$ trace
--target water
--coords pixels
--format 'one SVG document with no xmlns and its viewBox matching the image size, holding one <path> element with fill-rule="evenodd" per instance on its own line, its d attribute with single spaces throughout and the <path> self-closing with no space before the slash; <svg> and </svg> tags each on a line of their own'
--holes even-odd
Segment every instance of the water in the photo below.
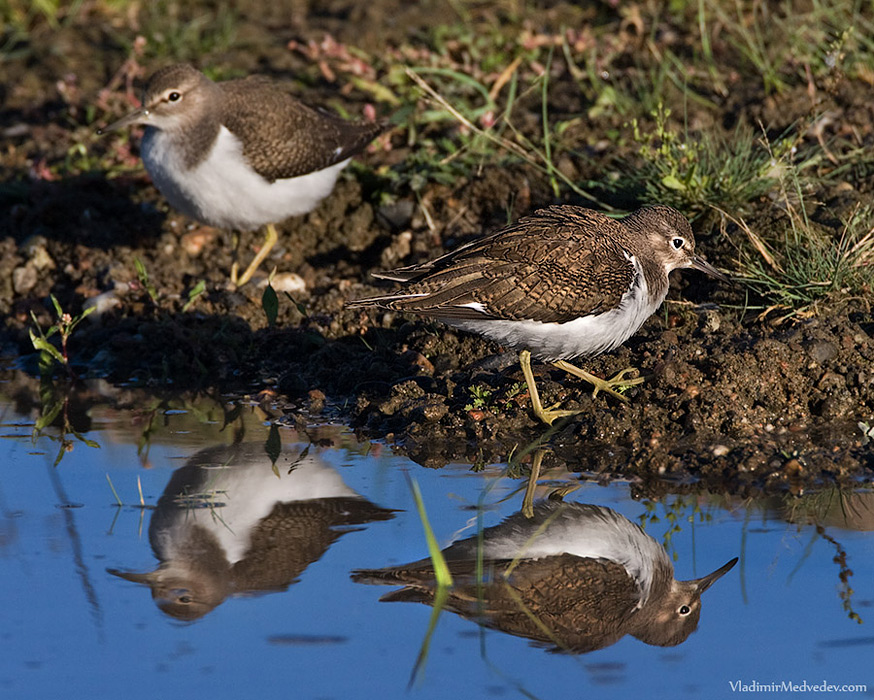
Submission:
<svg viewBox="0 0 874 700">
<path fill-rule="evenodd" d="M 65 405 L 71 449 L 60 452 L 59 427 L 46 428 L 34 442 L 32 435 L 39 414 L 34 381 L 18 376 L 0 386 L 0 551 L 2 611 L 0 622 L 0 694 L 8 698 L 89 697 L 332 698 L 559 697 L 733 697 L 732 683 L 867 684 L 867 691 L 847 695 L 873 695 L 874 545 L 871 492 L 841 498 L 835 493 L 760 502 L 701 493 L 671 496 L 658 503 L 631 500 L 628 484 L 595 485 L 568 474 L 547 474 L 538 497 L 565 482 L 581 484 L 565 501 L 608 506 L 645 528 L 660 543 L 666 538 L 679 579 L 701 577 L 737 555 L 739 564 L 704 593 L 699 629 L 676 647 L 649 646 L 628 635 L 608 647 L 581 655 L 552 653 L 522 638 L 484 628 L 447 610 L 441 614 L 420 668 L 414 673 L 433 609 L 420 603 L 380 602 L 379 598 L 397 588 L 356 583 L 349 576 L 354 569 L 394 566 L 427 557 L 427 546 L 409 483 L 419 484 L 431 525 L 440 544 L 477 534 L 477 512 L 487 528 L 520 509 L 524 482 L 503 477 L 499 466 L 475 474 L 465 465 L 427 470 L 377 444 L 359 444 L 340 426 L 272 429 L 260 408 L 228 405 L 219 399 L 167 400 L 94 384 Z M 291 501 L 328 494 L 345 508 L 275 506 L 274 488 Z M 194 532 L 208 532 L 239 565 L 182 541 Z M 229 459 L 247 465 L 228 475 L 190 466 L 194 459 L 213 464 Z M 173 493 L 211 493 L 210 497 L 155 506 L 173 478 Z M 249 537 L 261 524 L 261 538 L 276 545 L 271 553 L 248 556 Z M 148 583 L 161 595 L 205 601 L 159 606 Z M 268 454 L 282 445 L 274 471 Z M 156 584 L 160 564 L 169 583 Z M 852 593 L 841 583 L 842 561 Z M 337 516 L 354 503 L 354 516 Z M 819 528 L 805 514 L 816 511 Z"/>
</svg>

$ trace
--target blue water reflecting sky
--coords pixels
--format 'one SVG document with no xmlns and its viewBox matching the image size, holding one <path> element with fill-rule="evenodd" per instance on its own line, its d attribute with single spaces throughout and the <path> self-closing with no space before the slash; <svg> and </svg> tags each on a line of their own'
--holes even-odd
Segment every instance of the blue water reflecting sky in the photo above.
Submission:
<svg viewBox="0 0 874 700">
<path fill-rule="evenodd" d="M 699 629 L 684 644 L 671 648 L 651 647 L 628 636 L 606 649 L 579 656 L 549 653 L 524 640 L 480 627 L 449 612 L 441 615 L 422 677 L 406 690 L 432 611 L 422 604 L 378 602 L 388 588 L 354 583 L 348 575 L 352 569 L 398 564 L 427 556 L 424 537 L 405 476 L 413 476 L 422 488 L 431 523 L 441 544 L 475 534 L 475 507 L 487 487 L 485 525 L 494 525 L 521 506 L 520 483 L 500 478 L 497 468 L 475 475 L 466 467 L 426 470 L 382 448 L 311 448 L 313 456 L 337 472 L 348 487 L 378 506 L 402 510 L 393 519 L 362 524 L 339 537 L 286 591 L 229 598 L 193 624 L 175 620 L 159 610 L 146 587 L 109 574 L 107 568 L 148 573 L 158 566 L 147 533 L 153 510 L 116 506 L 106 474 L 126 503 L 137 504 L 137 476 L 141 479 L 146 504 L 154 507 L 175 470 L 200 448 L 231 441 L 232 433 L 213 420 L 193 424 L 186 412 L 165 416 L 153 434 L 146 460 L 136 452 L 141 429 L 125 412 L 94 416 L 97 428 L 87 434 L 102 446 L 100 450 L 79 443 L 53 468 L 57 445 L 44 437 L 32 444 L 30 421 L 5 410 L 0 434 L 0 565 L 2 569 L 0 695 L 12 698 L 83 697 L 339 698 L 596 697 L 735 697 L 729 682 L 865 683 L 873 695 L 874 535 L 827 525 L 822 538 L 813 526 L 788 524 L 766 504 L 686 496 L 671 546 L 678 578 L 700 577 L 738 555 L 740 564 L 705 593 Z M 638 523 L 646 504 L 630 500 L 625 483 L 602 487 L 587 482 L 567 499 L 609 506 Z M 852 606 L 866 624 L 850 621 L 839 596 L 837 547 L 845 549 L 853 589 Z M 659 541 L 669 529 L 669 499 L 650 511 L 660 518 L 646 529 Z M 253 413 L 246 418 L 246 440 L 264 442 L 267 430 Z M 291 431 L 279 431 L 285 443 L 301 439 Z"/>
</svg>

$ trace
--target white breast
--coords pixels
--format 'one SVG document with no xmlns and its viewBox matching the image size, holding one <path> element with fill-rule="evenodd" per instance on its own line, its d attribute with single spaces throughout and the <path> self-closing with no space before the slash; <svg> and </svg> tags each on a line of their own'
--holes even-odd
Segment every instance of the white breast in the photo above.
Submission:
<svg viewBox="0 0 874 700">
<path fill-rule="evenodd" d="M 670 560 L 662 546 L 633 523 L 611 509 L 599 508 L 591 513 L 579 514 L 572 508 L 568 508 L 565 513 L 551 520 L 545 530 L 539 527 L 532 533 L 530 528 L 488 538 L 485 544 L 484 556 L 489 559 L 538 558 L 568 554 L 583 558 L 605 559 L 622 565 L 639 586 L 641 596 L 637 608 L 645 604 L 651 592 L 654 574 L 656 567 L 673 570 Z"/>
<path fill-rule="evenodd" d="M 249 230 L 311 211 L 332 191 L 340 171 L 349 163 L 348 159 L 318 171 L 296 177 L 269 182 L 252 169 L 243 159 L 241 141 L 222 125 L 209 156 L 192 169 L 186 170 L 178 148 L 166 133 L 149 127 L 142 141 L 142 155 L 145 166 L 156 186 L 174 208 L 199 221 L 221 228 Z"/>
<path fill-rule="evenodd" d="M 635 281 L 630 288 L 622 297 L 617 307 L 603 313 L 586 316 L 563 323 L 546 323 L 538 321 L 512 320 L 493 320 L 445 321 L 450 324 L 463 329 L 481 334 L 501 344 L 518 349 L 528 349 L 535 357 L 545 360 L 567 359 L 587 355 L 596 355 L 616 348 L 632 336 L 655 311 L 665 298 L 651 299 L 648 287 L 640 265 L 634 256 L 626 253 L 635 270 Z"/>
<path fill-rule="evenodd" d="M 206 488 L 190 496 L 202 507 L 187 508 L 182 504 L 159 531 L 155 533 L 153 545 L 162 561 L 179 558 L 178 546 L 185 555 L 189 530 L 194 524 L 209 531 L 222 546 L 231 565 L 241 559 L 249 548 L 252 529 L 271 513 L 277 503 L 289 503 L 325 498 L 358 497 L 357 493 L 346 485 L 337 471 L 317 457 L 309 456 L 296 463 L 292 472 L 276 474 L 266 459 L 245 463 L 203 468 Z"/>
</svg>

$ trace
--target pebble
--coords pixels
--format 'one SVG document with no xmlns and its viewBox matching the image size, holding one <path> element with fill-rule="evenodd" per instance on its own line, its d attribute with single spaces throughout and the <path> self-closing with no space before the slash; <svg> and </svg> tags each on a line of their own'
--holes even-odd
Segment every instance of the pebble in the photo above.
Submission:
<svg viewBox="0 0 874 700">
<path fill-rule="evenodd" d="M 290 272 L 282 272 L 274 275 L 272 279 L 271 285 L 276 292 L 298 293 L 306 290 L 306 284 L 302 277 L 296 273 Z M 268 280 L 264 279 L 258 286 L 261 288 L 266 288 Z"/>
<path fill-rule="evenodd" d="M 13 288 L 16 294 L 22 295 L 27 293 L 35 287 L 38 281 L 38 276 L 37 271 L 33 265 L 28 264 L 24 266 L 15 268 L 12 275 L 13 283 Z"/>
<path fill-rule="evenodd" d="M 834 358 L 838 353 L 838 349 L 833 343 L 826 341 L 821 341 L 815 343 L 808 348 L 808 351 L 811 357 L 819 364 L 823 364 Z"/>
<path fill-rule="evenodd" d="M 117 295 L 115 290 L 109 290 L 86 300 L 83 306 L 83 309 L 94 308 L 94 311 L 88 316 L 93 320 L 97 320 L 104 313 L 120 305 L 121 303 Z"/>
</svg>

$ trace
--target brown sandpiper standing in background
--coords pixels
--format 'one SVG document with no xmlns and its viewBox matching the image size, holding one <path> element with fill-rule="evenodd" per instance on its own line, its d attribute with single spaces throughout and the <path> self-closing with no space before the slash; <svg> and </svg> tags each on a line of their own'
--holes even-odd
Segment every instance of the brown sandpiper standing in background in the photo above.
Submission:
<svg viewBox="0 0 874 700">
<path fill-rule="evenodd" d="M 380 122 L 349 122 L 335 115 L 306 106 L 263 75 L 215 83 L 190 65 L 177 63 L 157 71 L 148 81 L 140 108 L 97 132 L 102 133 L 136 124 L 146 126 L 141 148 L 142 159 L 151 179 L 173 207 L 199 221 L 215 227 L 249 231 L 266 225 L 265 239 L 260 251 L 239 278 L 235 262 L 230 280 L 239 287 L 248 281 L 277 241 L 276 222 L 311 211 L 332 191 L 340 171 L 387 126 Z"/>
<path fill-rule="evenodd" d="M 629 634 L 646 643 L 659 646 L 673 646 L 683 642 L 698 627 L 702 593 L 736 565 L 737 557 L 702 578 L 684 581 L 674 579 L 673 563 L 663 547 L 639 526 L 608 507 L 550 500 L 537 503 L 530 519 L 519 512 L 471 537 L 452 544 L 442 552 L 453 581 L 443 604 L 449 610 L 491 628 L 547 644 L 558 650 L 581 653 L 603 648 Z M 404 586 L 380 598 L 385 601 L 434 603 L 437 584 L 432 558 L 397 566 L 352 571 L 352 579 L 362 583 Z"/>
<path fill-rule="evenodd" d="M 599 389 L 627 402 L 627 398 L 615 390 L 641 383 L 643 378 L 626 378 L 629 368 L 605 381 L 565 361 L 570 358 L 596 355 L 619 347 L 654 313 L 667 296 L 670 271 L 680 268 L 695 268 L 726 282 L 728 278 L 695 254 L 695 241 L 687 218 L 669 206 L 644 207 L 619 220 L 579 206 L 561 205 L 545 208 L 497 232 L 463 246 L 435 260 L 387 272 L 374 273 L 374 277 L 405 283 L 400 292 L 348 302 L 351 307 L 373 306 L 429 316 L 456 327 L 479 334 L 517 350 L 536 416 L 547 423 L 579 412 L 543 408 L 530 365 L 531 354 L 595 385 L 595 394 Z"/>
</svg>

